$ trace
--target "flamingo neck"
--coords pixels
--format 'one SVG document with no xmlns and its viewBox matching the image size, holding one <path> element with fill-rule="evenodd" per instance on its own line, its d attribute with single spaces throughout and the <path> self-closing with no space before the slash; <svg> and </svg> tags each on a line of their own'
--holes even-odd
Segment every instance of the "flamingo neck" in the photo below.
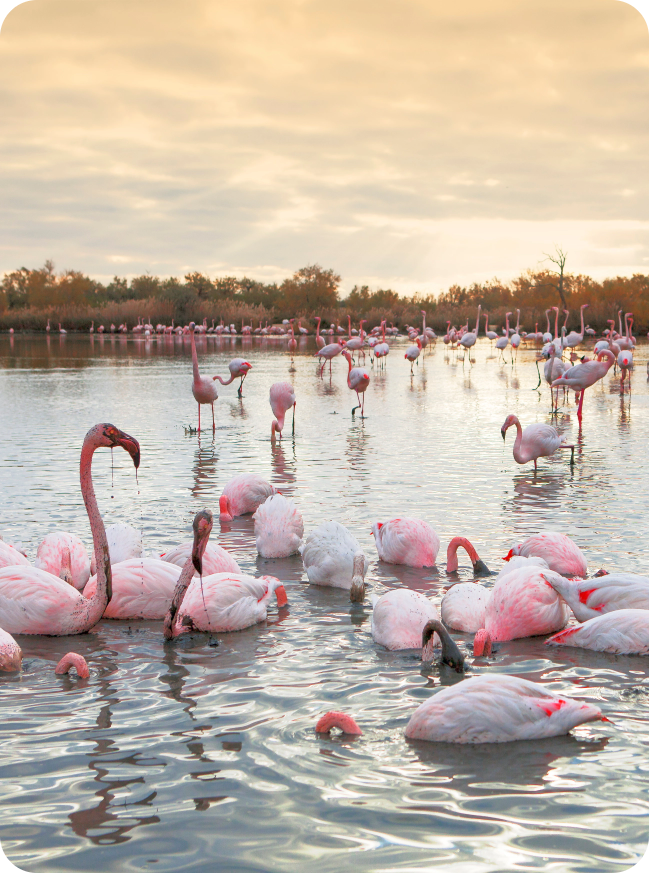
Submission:
<svg viewBox="0 0 649 873">
<path fill-rule="evenodd" d="M 518 418 L 514 417 L 514 423 L 517 431 L 517 435 L 514 443 L 513 452 L 514 457 L 518 463 L 523 463 L 517 459 L 520 457 L 520 451 L 522 440 L 522 427 Z"/>
<path fill-rule="evenodd" d="M 200 382 L 200 375 L 199 371 L 194 331 L 192 329 L 191 334 L 191 346 L 192 354 L 193 376 L 194 383 Z"/>
<path fill-rule="evenodd" d="M 449 544 L 447 551 L 447 572 L 453 572 L 457 571 L 458 567 L 457 551 L 460 547 L 464 548 L 473 564 L 480 560 L 478 555 L 475 549 L 468 539 L 461 537 L 454 537 Z"/>
<path fill-rule="evenodd" d="M 230 498 L 226 495 L 221 495 L 220 500 L 219 498 L 220 521 L 230 521 L 233 519 L 232 508 Z"/>
<path fill-rule="evenodd" d="M 163 630 L 165 639 L 169 640 L 182 634 L 188 632 L 189 628 L 182 625 L 178 614 L 187 590 L 193 578 L 195 569 L 192 555 L 190 555 L 184 565 L 176 585 L 171 603 L 165 617 Z"/>
<path fill-rule="evenodd" d="M 581 310 L 581 335 L 583 338 L 584 334 L 584 308 L 582 305 Z"/>
<path fill-rule="evenodd" d="M 554 338 L 557 339 L 558 337 L 558 308 L 556 308 L 555 313 L 555 325 Z"/>
<path fill-rule="evenodd" d="M 352 717 L 344 713 L 340 712 L 331 711 L 322 716 L 317 723 L 315 729 L 315 733 L 329 733 L 332 728 L 337 728 L 347 734 L 361 736 L 362 732 L 358 725 Z"/>
</svg>

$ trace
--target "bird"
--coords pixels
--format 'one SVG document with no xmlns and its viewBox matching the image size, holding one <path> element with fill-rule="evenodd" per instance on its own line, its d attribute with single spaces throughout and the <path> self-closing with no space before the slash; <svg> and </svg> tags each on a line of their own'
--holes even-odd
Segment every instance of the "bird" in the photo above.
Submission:
<svg viewBox="0 0 649 873">
<path fill-rule="evenodd" d="M 584 648 L 612 654 L 649 654 L 649 610 L 645 609 L 624 608 L 596 616 L 575 627 L 565 629 L 545 640 L 545 644 Z"/>
<path fill-rule="evenodd" d="M 491 743 L 539 739 L 565 734 L 579 724 L 604 718 L 599 708 L 591 704 L 555 694 L 543 685 L 515 676 L 503 674 L 482 674 L 440 689 L 414 711 L 405 729 L 405 736 L 410 739 L 438 742 L 471 743 Z"/>
<path fill-rule="evenodd" d="M 405 588 L 395 588 L 379 597 L 373 595 L 372 599 L 373 603 L 371 631 L 372 637 L 376 643 L 390 650 L 417 649 L 421 648 L 423 631 L 427 623 L 432 620 L 439 620 L 439 616 L 433 602 L 422 594 Z"/>
<path fill-rule="evenodd" d="M 218 397 L 218 392 L 214 380 L 207 377 L 201 377 L 199 370 L 195 341 L 195 322 L 189 323 L 189 329 L 191 336 L 191 345 L 193 370 L 192 393 L 198 405 L 198 434 L 201 430 L 200 421 L 200 408 L 201 404 L 211 404 L 213 421 L 213 432 L 215 431 L 214 402 Z"/>
<path fill-rule="evenodd" d="M 486 311 L 484 315 L 485 321 L 485 333 L 487 337 L 493 345 L 493 341 L 497 339 L 499 335 L 495 331 L 489 330 L 489 315 Z"/>
<path fill-rule="evenodd" d="M 362 732 L 355 720 L 350 716 L 344 713 L 337 711 L 330 711 L 321 716 L 316 724 L 315 729 L 315 733 L 329 734 L 333 727 L 341 730 L 345 734 L 360 736 Z"/>
<path fill-rule="evenodd" d="M 322 360 L 322 364 L 319 375 L 322 376 L 327 359 L 330 364 L 330 375 L 331 373 L 331 365 L 332 359 L 342 352 L 344 346 L 342 340 L 339 338 L 336 342 L 328 344 L 319 349 L 314 356 L 318 357 Z"/>
<path fill-rule="evenodd" d="M 414 362 L 418 359 L 422 346 L 421 341 L 418 336 L 416 339 L 416 345 L 410 346 L 406 351 L 404 357 L 411 362 L 411 375 L 413 372 L 413 366 Z"/>
<path fill-rule="evenodd" d="M 562 575 L 586 577 L 587 573 L 587 563 L 584 554 L 574 542 L 563 533 L 552 531 L 541 531 L 537 534 L 530 536 L 522 543 L 512 548 L 503 560 L 508 561 L 514 556 L 520 556 L 527 557 L 536 556 L 544 559 L 550 569 Z"/>
<path fill-rule="evenodd" d="M 307 576 L 311 584 L 326 586 L 350 590 L 350 599 L 357 602 L 362 601 L 364 594 L 364 576 L 369 566 L 369 562 L 356 538 L 339 521 L 333 520 L 320 525 L 308 535 L 304 543 L 299 549 Z"/>
<path fill-rule="evenodd" d="M 535 471 L 537 471 L 537 458 L 551 456 L 558 450 L 563 448 L 570 449 L 574 461 L 574 445 L 563 444 L 561 437 L 555 428 L 550 425 L 539 423 L 528 425 L 523 432 L 518 416 L 512 414 L 507 417 L 501 429 L 501 434 L 504 442 L 507 430 L 512 424 L 516 426 L 517 434 L 513 448 L 513 458 L 519 464 L 525 464 L 533 459 Z"/>
<path fill-rule="evenodd" d="M 435 635 L 438 639 L 442 649 L 440 662 L 450 666 L 458 672 L 464 672 L 465 666 L 465 659 L 446 628 L 439 619 L 432 619 L 427 622 L 422 631 L 422 661 L 425 662 L 432 660 L 433 654 L 433 647 L 431 643 Z"/>
<path fill-rule="evenodd" d="M 509 344 L 509 317 L 512 313 L 507 311 L 506 316 L 506 326 L 504 335 L 498 338 L 496 342 L 496 347 L 501 353 L 501 355 L 504 359 L 504 351 Z"/>
<path fill-rule="evenodd" d="M 84 545 L 76 535 L 65 532 L 53 532 L 46 535 L 39 545 L 34 564 L 37 568 L 51 573 L 81 591 L 87 583 L 90 576 L 90 559 Z"/>
<path fill-rule="evenodd" d="M 67 334 L 67 330 L 66 330 L 61 327 L 61 323 L 59 323 L 59 333 L 63 335 Z"/>
<path fill-rule="evenodd" d="M 301 544 L 304 528 L 302 516 L 293 501 L 288 499 L 281 494 L 277 493 L 267 498 L 265 502 L 258 507 L 253 516 L 254 524 L 254 532 L 258 553 L 265 558 L 285 557 L 297 553 Z"/>
<path fill-rule="evenodd" d="M 169 606 L 180 571 L 176 564 L 157 558 L 143 557 L 145 558 L 132 558 L 111 565 L 112 577 L 112 596 L 103 613 L 103 618 L 108 619 L 137 620 L 155 620 L 163 618 Z M 94 596 L 98 580 L 93 575 L 84 589 L 84 596 Z"/>
<path fill-rule="evenodd" d="M 370 381 L 370 374 L 366 369 L 358 367 L 352 367 L 352 357 L 350 352 L 345 349 L 341 354 L 347 359 L 349 367 L 347 378 L 348 387 L 356 392 L 357 395 L 358 405 L 352 409 L 352 416 L 354 416 L 356 410 L 361 407 L 361 418 L 364 418 L 364 397 L 364 393 L 368 386 Z M 361 400 L 361 394 L 363 395 L 363 399 Z"/>
<path fill-rule="evenodd" d="M 475 576 L 490 576 L 491 572 L 480 558 L 475 549 L 469 540 L 463 537 L 457 537 L 453 538 L 449 543 L 447 550 L 447 563 L 446 567 L 447 573 L 452 573 L 457 571 L 458 567 L 457 550 L 461 547 L 466 551 L 472 563 Z"/>
<path fill-rule="evenodd" d="M 326 344 L 324 338 L 320 334 L 320 329 L 321 319 L 318 315 L 316 318 L 317 323 L 316 336 L 316 344 L 319 350 L 320 349 L 324 348 Z"/>
<path fill-rule="evenodd" d="M 137 470 L 140 462 L 140 449 L 137 440 L 110 424 L 99 424 L 88 430 L 82 447 L 80 467 L 81 490 L 91 526 L 95 553 L 100 556 L 96 590 L 93 597 L 86 598 L 74 588 L 51 574 L 30 566 L 8 567 L 0 571 L 0 615 L 2 615 L 3 629 L 10 633 L 61 635 L 85 633 L 99 621 L 112 595 L 112 579 L 106 535 L 92 485 L 91 470 L 92 456 L 99 447 L 122 447 L 129 453 Z"/>
<path fill-rule="evenodd" d="M 22 655 L 22 650 L 10 633 L 0 628 L 0 671 L 5 672 L 14 672 L 21 669 Z"/>
<path fill-rule="evenodd" d="M 583 622 L 600 615 L 622 609 L 649 609 L 649 578 L 641 575 L 622 572 L 614 573 L 583 579 L 570 579 L 551 571 L 542 571 L 545 575 L 546 580 L 567 603 L 578 621 Z"/>
<path fill-rule="evenodd" d="M 238 396 L 242 397 L 242 390 L 243 382 L 252 365 L 247 361 L 241 358 L 235 358 L 230 361 L 228 365 L 230 372 L 230 377 L 227 381 L 218 375 L 213 377 L 214 380 L 218 380 L 224 385 L 229 385 L 236 378 L 240 377 L 241 379 L 237 392 Z"/>
<path fill-rule="evenodd" d="M 443 596 L 440 606 L 441 620 L 449 627 L 467 633 L 474 633 L 485 627 L 485 614 L 486 606 L 490 596 L 490 591 L 477 582 L 460 582 L 451 586 Z"/>
<path fill-rule="evenodd" d="M 70 669 L 74 668 L 79 678 L 88 678 L 90 675 L 89 667 L 84 657 L 74 652 L 69 652 L 59 660 L 54 672 L 57 675 L 64 675 L 69 673 Z"/>
<path fill-rule="evenodd" d="M 137 558 L 143 556 L 142 532 L 127 523 L 117 523 L 106 526 L 106 535 L 108 543 L 110 561 L 112 565 L 132 558 Z M 94 553 L 90 563 L 90 575 L 96 575 L 96 563 Z"/>
<path fill-rule="evenodd" d="M 586 303 L 581 305 L 580 309 L 581 319 L 581 333 L 579 333 L 572 331 L 565 337 L 565 346 L 568 348 L 574 348 L 580 344 L 583 343 L 585 331 L 584 324 L 584 309 L 590 305 Z"/>
<path fill-rule="evenodd" d="M 581 392 L 577 414 L 580 422 L 582 418 L 582 411 L 585 389 L 591 386 L 604 377 L 616 360 L 615 355 L 610 349 L 605 349 L 599 352 L 597 359 L 576 365 L 567 370 L 552 383 L 552 387 L 569 387 Z"/>
<path fill-rule="evenodd" d="M 32 565 L 25 555 L 9 543 L 0 540 L 0 569 L 12 566 L 24 566 L 31 567 Z"/>
<path fill-rule="evenodd" d="M 274 438 L 275 432 L 279 433 L 281 440 L 281 434 L 283 429 L 286 412 L 293 406 L 292 434 L 295 430 L 295 411 L 296 399 L 293 387 L 289 382 L 278 382 L 271 385 L 269 398 L 272 411 L 275 418 L 272 423 L 271 428 L 271 438 Z"/>
<path fill-rule="evenodd" d="M 479 333 L 479 325 L 481 310 L 481 304 L 478 307 L 478 312 L 476 322 L 476 326 L 474 331 L 465 333 L 460 339 L 460 343 L 467 351 L 476 343 Z"/>
<path fill-rule="evenodd" d="M 229 522 L 235 517 L 255 512 L 258 507 L 271 495 L 277 493 L 277 489 L 258 474 L 252 473 L 242 473 L 229 480 L 225 486 L 219 500 L 220 513 L 219 517 L 221 522 Z"/>
<path fill-rule="evenodd" d="M 621 393 L 624 393 L 624 384 L 625 378 L 628 374 L 629 382 L 629 391 L 631 381 L 630 370 L 633 366 L 633 353 L 629 350 L 622 350 L 617 357 L 617 364 L 620 369 L 621 374 L 620 383 L 620 389 Z"/>
<path fill-rule="evenodd" d="M 403 564 L 414 567 L 430 567 L 434 566 L 440 544 L 439 537 L 429 524 L 423 520 L 411 518 L 396 518 L 383 523 L 375 521 L 372 525 L 372 531 L 380 560 L 393 564 Z"/>
</svg>

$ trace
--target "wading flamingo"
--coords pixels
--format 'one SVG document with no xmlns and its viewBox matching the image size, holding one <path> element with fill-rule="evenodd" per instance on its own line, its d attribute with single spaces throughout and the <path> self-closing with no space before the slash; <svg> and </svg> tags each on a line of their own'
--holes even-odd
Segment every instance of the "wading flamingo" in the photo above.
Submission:
<svg viewBox="0 0 649 873">
<path fill-rule="evenodd" d="M 295 411 L 296 399 L 293 387 L 289 382 L 278 382 L 271 385 L 269 398 L 272 411 L 275 418 L 272 423 L 271 428 L 271 438 L 273 439 L 276 432 L 281 436 L 287 411 L 292 407 L 293 408 L 292 433 L 295 434 Z"/>
<path fill-rule="evenodd" d="M 70 669 L 74 668 L 79 678 L 89 678 L 90 672 L 86 661 L 84 657 L 74 652 L 69 652 L 60 659 L 54 671 L 56 675 L 64 675 L 69 673 Z"/>
<path fill-rule="evenodd" d="M 375 521 L 372 525 L 372 531 L 380 560 L 393 564 L 402 564 L 414 567 L 430 567 L 434 566 L 440 543 L 438 535 L 427 522 L 419 519 L 409 518 L 396 518 L 383 523 Z"/>
<path fill-rule="evenodd" d="M 214 380 L 218 380 L 224 385 L 228 385 L 235 379 L 240 377 L 241 381 L 237 391 L 238 396 L 242 397 L 242 390 L 243 382 L 252 365 L 247 361 L 241 358 L 236 358 L 231 360 L 228 366 L 231 375 L 229 379 L 225 380 L 220 376 L 213 377 Z"/>
<path fill-rule="evenodd" d="M 352 409 L 352 417 L 357 409 L 361 407 L 361 417 L 364 418 L 364 395 L 370 381 L 370 374 L 366 369 L 359 367 L 352 367 L 352 354 L 345 348 L 341 354 L 347 359 L 349 367 L 347 378 L 348 387 L 356 392 L 357 395 L 358 405 Z M 361 394 L 363 395 L 363 399 L 361 400 Z"/>
<path fill-rule="evenodd" d="M 369 563 L 358 541 L 344 526 L 337 521 L 333 520 L 322 524 L 309 534 L 304 543 L 299 549 L 307 576 L 311 584 L 333 587 L 350 590 L 350 600 L 357 602 L 363 601 L 365 586 L 364 579 Z"/>
<path fill-rule="evenodd" d="M 570 387 L 581 392 L 577 414 L 580 422 L 582 418 L 582 411 L 585 389 L 591 386 L 604 377 L 616 360 L 614 353 L 610 349 L 600 351 L 596 360 L 590 361 L 571 367 L 552 383 L 552 387 Z"/>
<path fill-rule="evenodd" d="M 411 362 L 411 374 L 413 374 L 413 365 L 416 360 L 418 364 L 418 359 L 422 346 L 421 341 L 418 336 L 416 339 L 416 345 L 410 346 L 406 351 L 404 357 Z"/>
<path fill-rule="evenodd" d="M 322 376 L 327 360 L 330 362 L 330 376 L 332 371 L 331 366 L 332 359 L 342 352 L 344 346 L 343 341 L 339 338 L 336 342 L 323 346 L 314 356 L 318 357 L 322 360 L 322 364 L 319 375 Z"/>
<path fill-rule="evenodd" d="M 195 340 L 195 323 L 191 322 L 189 326 L 191 337 L 191 343 L 193 370 L 192 393 L 198 405 L 198 434 L 201 430 L 200 417 L 200 410 L 201 404 L 211 404 L 213 421 L 213 433 L 215 430 L 214 401 L 218 398 L 218 392 L 214 380 L 207 377 L 201 377 L 198 366 L 198 361 Z"/>
<path fill-rule="evenodd" d="M 591 618 L 579 626 L 566 629 L 547 639 L 544 644 L 584 648 L 614 654 L 649 654 L 649 610 L 641 609 L 625 608 Z"/>
<path fill-rule="evenodd" d="M 0 571 L 0 612 L 5 630 L 11 633 L 61 635 L 85 633 L 99 621 L 112 595 L 112 579 L 107 540 L 92 484 L 91 467 L 93 453 L 100 447 L 122 447 L 130 454 L 137 470 L 140 459 L 139 445 L 135 439 L 110 424 L 99 424 L 92 428 L 85 437 L 81 453 L 80 470 L 81 488 L 92 532 L 95 554 L 99 556 L 97 588 L 93 597 L 86 598 L 71 586 L 49 573 L 29 566 L 9 567 Z"/>
<path fill-rule="evenodd" d="M 496 342 L 496 348 L 501 352 L 501 356 L 502 356 L 504 360 L 504 351 L 509 344 L 509 317 L 512 313 L 507 311 L 506 316 L 506 326 L 504 335 L 498 338 Z"/>
<path fill-rule="evenodd" d="M 416 649 L 421 648 L 423 631 L 429 621 L 440 620 L 434 603 L 422 594 L 405 588 L 391 589 L 380 597 L 372 596 L 373 605 L 371 631 L 374 641 L 389 650 Z M 434 639 L 439 645 L 439 638 Z"/>
<path fill-rule="evenodd" d="M 220 513 L 219 518 L 222 523 L 232 521 L 234 517 L 252 513 L 271 495 L 277 493 L 277 489 L 258 474 L 252 473 L 244 473 L 234 477 L 225 485 L 219 501 Z"/>
<path fill-rule="evenodd" d="M 269 558 L 284 557 L 297 553 L 301 544 L 304 528 L 302 516 L 293 501 L 288 499 L 281 494 L 277 493 L 267 498 L 265 502 L 258 507 L 253 516 L 254 524 L 254 531 L 258 553 L 263 557 Z"/>
<path fill-rule="evenodd" d="M 321 318 L 316 316 L 317 323 L 316 336 L 316 344 L 319 350 L 325 347 L 326 343 L 324 339 L 320 334 L 320 330 Z"/>
<path fill-rule="evenodd" d="M 533 459 L 535 471 L 537 471 L 537 458 L 550 456 L 560 449 L 571 449 L 571 463 L 574 463 L 574 445 L 564 444 L 556 429 L 550 425 L 538 423 L 527 426 L 523 432 L 518 416 L 508 415 L 501 429 L 501 434 L 504 442 L 507 430 L 512 424 L 516 426 L 517 434 L 513 448 L 513 458 L 519 464 L 525 464 Z"/>
<path fill-rule="evenodd" d="M 522 543 L 512 548 L 503 560 L 508 561 L 515 556 L 530 557 L 534 556 L 542 558 L 547 564 L 550 569 L 565 576 L 574 576 L 585 577 L 587 573 L 587 565 L 585 555 L 574 542 L 563 533 L 551 531 L 541 531 L 537 534 L 530 536 Z"/>
</svg>

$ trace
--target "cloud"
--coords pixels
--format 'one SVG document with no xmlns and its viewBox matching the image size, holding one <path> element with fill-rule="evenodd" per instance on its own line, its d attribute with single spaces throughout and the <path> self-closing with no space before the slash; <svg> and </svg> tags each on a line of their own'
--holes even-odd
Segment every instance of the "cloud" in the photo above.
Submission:
<svg viewBox="0 0 649 873">
<path fill-rule="evenodd" d="M 36 0 L 15 9 L 4 22 L 0 44 L 2 238 L 0 270 L 38 264 L 48 257 L 101 278 L 123 262 L 131 271 L 178 275 L 188 263 L 202 270 L 280 277 L 314 260 L 343 274 L 345 287 L 370 278 L 383 287 L 439 289 L 455 281 L 513 275 L 536 263 L 554 239 L 569 251 L 569 267 L 584 272 L 645 270 L 649 251 L 645 225 L 648 178 L 649 35 L 639 12 L 615 0 L 461 2 L 452 6 L 420 0 L 345 3 L 302 0 L 86 1 Z M 633 246 L 618 242 L 626 232 L 635 234 Z"/>
</svg>

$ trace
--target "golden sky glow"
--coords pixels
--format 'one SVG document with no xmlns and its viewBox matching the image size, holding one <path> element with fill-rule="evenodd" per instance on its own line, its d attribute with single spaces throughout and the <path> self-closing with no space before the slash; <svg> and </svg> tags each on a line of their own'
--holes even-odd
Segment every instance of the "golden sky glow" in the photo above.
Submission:
<svg viewBox="0 0 649 873">
<path fill-rule="evenodd" d="M 346 290 L 358 282 L 407 292 L 437 290 L 456 282 L 510 277 L 537 264 L 556 242 L 568 251 L 568 268 L 601 276 L 649 271 L 649 32 L 640 12 L 616 0 L 475 0 L 450 3 L 433 0 L 317 0 L 173 0 L 32 0 L 9 13 L 0 35 L 0 109 L 2 113 L 0 179 L 0 271 L 41 264 L 47 258 L 100 278 L 143 273 L 178 276 L 191 269 L 276 279 L 312 261 L 341 272 Z"/>
</svg>

